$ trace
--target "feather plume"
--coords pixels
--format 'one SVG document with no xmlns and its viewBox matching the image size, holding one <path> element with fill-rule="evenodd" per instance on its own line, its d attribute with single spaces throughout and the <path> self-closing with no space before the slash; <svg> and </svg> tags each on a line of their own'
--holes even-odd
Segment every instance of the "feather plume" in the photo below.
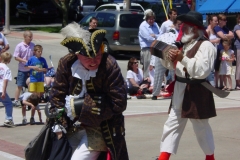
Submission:
<svg viewBox="0 0 240 160">
<path fill-rule="evenodd" d="M 75 22 L 73 22 L 69 24 L 65 27 L 60 30 L 62 31 L 60 31 L 63 36 L 70 37 L 77 37 L 83 39 L 84 43 L 87 44 L 90 42 L 90 38 L 91 34 L 88 30 L 85 30 L 79 26 L 79 24 Z"/>
</svg>

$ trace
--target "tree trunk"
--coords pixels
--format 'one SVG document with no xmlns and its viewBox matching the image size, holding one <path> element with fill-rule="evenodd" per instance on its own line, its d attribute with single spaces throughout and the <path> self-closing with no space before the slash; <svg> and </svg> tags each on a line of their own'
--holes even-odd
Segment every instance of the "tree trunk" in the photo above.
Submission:
<svg viewBox="0 0 240 160">
<path fill-rule="evenodd" d="M 68 23 L 68 10 L 66 6 L 65 6 L 62 11 L 63 17 L 62 23 L 62 27 L 65 27 Z"/>
</svg>

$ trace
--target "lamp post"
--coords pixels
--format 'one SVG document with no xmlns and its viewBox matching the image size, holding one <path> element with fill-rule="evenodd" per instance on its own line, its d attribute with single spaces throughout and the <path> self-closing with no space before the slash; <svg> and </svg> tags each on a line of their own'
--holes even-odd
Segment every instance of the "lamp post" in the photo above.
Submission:
<svg viewBox="0 0 240 160">
<path fill-rule="evenodd" d="M 10 0 L 5 0 L 5 25 L 3 33 L 5 34 L 9 34 L 11 32 L 10 29 L 10 14 L 9 16 L 10 8 L 9 10 L 10 6 Z"/>
</svg>

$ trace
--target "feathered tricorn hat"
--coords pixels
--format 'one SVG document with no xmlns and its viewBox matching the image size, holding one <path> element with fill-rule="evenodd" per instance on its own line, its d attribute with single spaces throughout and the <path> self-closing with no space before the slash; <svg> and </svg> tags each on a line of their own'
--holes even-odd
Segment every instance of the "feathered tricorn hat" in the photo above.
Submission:
<svg viewBox="0 0 240 160">
<path fill-rule="evenodd" d="M 69 49 L 71 53 L 80 54 L 91 58 L 95 57 L 99 50 L 99 49 L 103 48 L 103 42 L 106 32 L 106 30 L 100 30 L 102 29 L 96 30 L 91 30 L 89 31 L 82 28 L 75 22 L 68 24 L 67 26 L 61 29 L 62 36 L 63 35 L 67 37 L 61 42 L 61 44 Z"/>
</svg>

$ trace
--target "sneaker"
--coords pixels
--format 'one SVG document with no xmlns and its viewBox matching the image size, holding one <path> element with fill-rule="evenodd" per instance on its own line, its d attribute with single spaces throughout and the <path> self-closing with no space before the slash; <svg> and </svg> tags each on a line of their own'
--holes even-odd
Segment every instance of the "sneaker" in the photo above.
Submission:
<svg viewBox="0 0 240 160">
<path fill-rule="evenodd" d="M 27 123 L 27 119 L 23 119 L 22 122 L 22 124 L 26 125 Z"/>
<path fill-rule="evenodd" d="M 33 117 L 30 118 L 30 123 L 31 125 L 35 123 L 35 121 Z"/>
<path fill-rule="evenodd" d="M 14 127 L 14 122 L 11 120 L 6 120 L 4 123 L 4 125 L 10 127 Z"/>
<path fill-rule="evenodd" d="M 16 107 L 18 106 L 18 100 L 13 100 L 15 101 L 12 101 L 13 106 Z"/>
<path fill-rule="evenodd" d="M 157 100 L 157 96 L 152 96 L 152 100 Z"/>
</svg>

